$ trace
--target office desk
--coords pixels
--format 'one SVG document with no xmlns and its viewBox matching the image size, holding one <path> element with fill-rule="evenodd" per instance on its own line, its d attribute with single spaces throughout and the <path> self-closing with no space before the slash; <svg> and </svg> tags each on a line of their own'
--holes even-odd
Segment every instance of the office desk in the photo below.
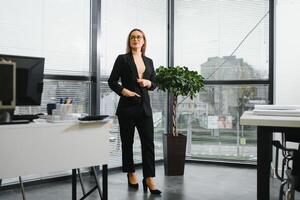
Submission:
<svg viewBox="0 0 300 200">
<path fill-rule="evenodd" d="M 251 111 L 247 111 L 243 113 L 240 119 L 240 125 L 252 125 L 257 126 L 257 200 L 270 200 L 270 166 L 272 159 L 272 138 L 273 132 L 283 132 L 287 133 L 288 132 L 294 134 L 300 134 L 300 117 L 275 116 L 266 116 L 254 115 Z"/>
<path fill-rule="evenodd" d="M 67 170 L 73 169 L 73 178 L 75 169 L 78 168 L 93 166 L 103 165 L 103 195 L 107 200 L 107 167 L 109 150 L 108 145 L 109 130 L 107 127 L 109 120 L 104 121 L 88 123 L 71 122 L 63 123 L 36 123 L 13 125 L 0 125 L 0 178 L 4 179 L 9 178 L 27 175 Z M 72 186 L 72 196 L 74 200 L 76 197 L 76 187 Z"/>
</svg>

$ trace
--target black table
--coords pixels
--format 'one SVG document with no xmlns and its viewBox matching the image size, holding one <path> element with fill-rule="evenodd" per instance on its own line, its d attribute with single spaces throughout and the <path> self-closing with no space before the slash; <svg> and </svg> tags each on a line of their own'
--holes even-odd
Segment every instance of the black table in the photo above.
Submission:
<svg viewBox="0 0 300 200">
<path fill-rule="evenodd" d="M 300 134 L 300 117 L 275 116 L 267 116 L 255 115 L 250 111 L 246 111 L 242 116 L 240 120 L 241 125 L 252 125 L 257 126 L 257 200 L 270 200 L 270 175 L 271 171 L 270 166 L 272 159 L 272 141 L 274 132 L 281 132 L 295 134 Z"/>
</svg>

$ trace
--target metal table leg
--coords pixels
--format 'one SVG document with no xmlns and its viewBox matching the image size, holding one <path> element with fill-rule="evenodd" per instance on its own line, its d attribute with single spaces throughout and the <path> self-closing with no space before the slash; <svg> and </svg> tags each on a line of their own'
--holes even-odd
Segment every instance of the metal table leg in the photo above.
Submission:
<svg viewBox="0 0 300 200">
<path fill-rule="evenodd" d="M 86 193 L 86 192 L 83 182 L 82 176 L 79 167 L 77 170 L 79 179 L 81 186 L 83 194 L 84 196 Z"/>
<path fill-rule="evenodd" d="M 102 179 L 103 195 L 103 200 L 107 200 L 108 198 L 108 178 L 107 165 L 102 165 Z"/>
<path fill-rule="evenodd" d="M 77 187 L 76 183 L 77 185 L 76 169 L 72 169 L 72 200 L 76 200 L 77 198 L 77 193 L 76 188 L 77 190 L 76 185 Z"/>
<path fill-rule="evenodd" d="M 21 188 L 22 196 L 23 200 L 26 200 L 25 192 L 23 182 L 21 176 L 19 176 L 19 180 Z"/>
<path fill-rule="evenodd" d="M 95 167 L 92 167 L 92 172 L 93 170 L 94 177 L 98 191 L 101 199 L 103 199 L 103 196 L 100 186 L 97 176 L 98 175 Z"/>
<path fill-rule="evenodd" d="M 108 193 L 108 189 L 107 185 L 108 183 L 107 178 L 108 180 L 107 171 L 107 165 L 103 165 L 102 168 L 102 191 L 98 180 L 98 174 L 95 166 L 93 167 L 91 167 L 94 178 L 95 178 L 96 186 L 95 186 L 87 192 L 84 191 L 85 194 L 80 198 L 80 200 L 84 200 L 87 197 L 94 191 L 95 191 L 97 188 L 101 199 L 103 200 L 107 200 Z M 76 200 L 76 181 L 77 183 L 76 176 L 76 169 L 73 169 L 72 172 L 72 200 Z M 80 171 L 77 172 L 80 174 Z M 83 187 L 83 182 L 82 185 Z"/>
<path fill-rule="evenodd" d="M 272 139 L 272 131 L 270 128 L 266 127 L 259 126 L 258 128 L 257 126 L 257 200 L 269 200 L 270 198 L 270 181 L 269 183 L 270 175 L 270 165 L 272 157 L 272 147 L 271 143 Z"/>
</svg>

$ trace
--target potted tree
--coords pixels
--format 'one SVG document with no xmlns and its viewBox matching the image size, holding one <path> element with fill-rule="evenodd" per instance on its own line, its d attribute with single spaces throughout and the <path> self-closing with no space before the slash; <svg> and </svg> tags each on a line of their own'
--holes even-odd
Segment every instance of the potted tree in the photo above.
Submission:
<svg viewBox="0 0 300 200">
<path fill-rule="evenodd" d="M 168 93 L 173 96 L 172 125 L 172 133 L 164 134 L 163 139 L 164 156 L 164 160 L 165 174 L 170 176 L 183 175 L 184 173 L 185 156 L 186 148 L 186 136 L 178 133 L 176 127 L 176 111 L 178 104 L 178 96 L 189 97 L 193 99 L 196 95 L 204 86 L 204 78 L 196 71 L 192 71 L 185 67 L 175 66 L 177 67 L 167 67 L 161 66 L 156 69 L 156 80 L 158 89 Z"/>
</svg>

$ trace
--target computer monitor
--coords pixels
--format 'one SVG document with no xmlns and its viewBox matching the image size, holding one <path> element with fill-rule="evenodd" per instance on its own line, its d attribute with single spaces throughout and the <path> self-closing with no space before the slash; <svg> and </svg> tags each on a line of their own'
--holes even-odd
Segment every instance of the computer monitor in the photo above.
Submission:
<svg viewBox="0 0 300 200">
<path fill-rule="evenodd" d="M 0 54 L 0 60 L 4 60 L 9 61 L 16 63 L 16 106 L 20 106 L 41 105 L 41 98 L 43 90 L 43 86 L 44 64 L 44 58 L 36 57 L 18 56 L 14 55 L 4 55 Z"/>
<path fill-rule="evenodd" d="M 10 120 L 11 113 L 12 113 L 15 108 L 16 102 L 16 64 L 12 62 L 8 62 L 0 59 L 0 122 L 3 121 L 5 122 Z"/>
</svg>

